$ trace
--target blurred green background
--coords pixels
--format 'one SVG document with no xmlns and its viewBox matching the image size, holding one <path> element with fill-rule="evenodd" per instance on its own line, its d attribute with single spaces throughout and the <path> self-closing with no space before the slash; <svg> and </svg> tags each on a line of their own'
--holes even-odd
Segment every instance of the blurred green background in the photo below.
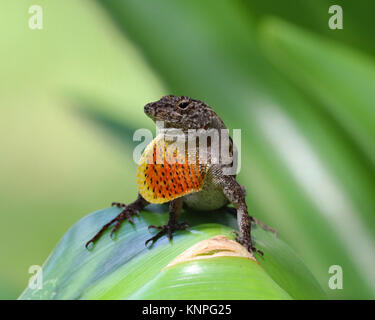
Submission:
<svg viewBox="0 0 375 320">
<path fill-rule="evenodd" d="M 49 1 L 3 0 L 0 5 L 0 151 L 0 197 L 1 229 L 0 299 L 16 299 L 28 283 L 30 265 L 41 265 L 61 237 L 72 224 L 88 213 L 107 206 L 113 201 L 132 202 L 136 194 L 133 131 L 142 127 L 153 129 L 153 124 L 143 113 L 143 105 L 168 93 L 188 95 L 203 100 L 213 107 L 230 128 L 242 128 L 242 167 L 238 180 L 247 187 L 248 206 L 253 215 L 279 231 L 279 237 L 288 242 L 314 274 L 330 298 L 375 298 L 375 62 L 374 21 L 375 3 L 371 1 L 277 0 L 165 1 L 111 0 L 103 1 L 79 0 Z M 328 7 L 333 4 L 341 4 L 344 14 L 344 30 L 328 29 Z M 35 3 L 43 7 L 43 30 L 32 30 L 28 28 L 29 7 Z M 343 269 L 344 290 L 331 290 L 328 286 L 330 265 L 340 265 Z"/>
</svg>

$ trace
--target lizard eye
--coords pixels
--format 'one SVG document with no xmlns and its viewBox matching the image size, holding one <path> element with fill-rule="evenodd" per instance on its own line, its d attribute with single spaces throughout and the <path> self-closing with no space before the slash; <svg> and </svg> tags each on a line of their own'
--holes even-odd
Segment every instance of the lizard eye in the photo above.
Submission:
<svg viewBox="0 0 375 320">
<path fill-rule="evenodd" d="M 185 109 L 189 106 L 190 102 L 190 101 L 183 100 L 183 101 L 178 102 L 177 106 L 182 109 Z"/>
</svg>

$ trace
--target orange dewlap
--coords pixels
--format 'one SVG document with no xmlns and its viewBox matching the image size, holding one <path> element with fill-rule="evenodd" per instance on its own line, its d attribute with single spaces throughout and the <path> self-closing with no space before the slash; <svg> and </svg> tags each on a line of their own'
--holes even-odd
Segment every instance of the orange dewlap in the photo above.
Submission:
<svg viewBox="0 0 375 320">
<path fill-rule="evenodd" d="M 137 183 L 139 191 L 144 199 L 151 203 L 164 203 L 190 193 L 196 192 L 202 189 L 207 166 L 199 164 L 197 160 L 193 163 L 189 163 L 187 153 L 184 155 L 179 154 L 174 150 L 170 146 L 163 138 L 156 137 L 146 148 L 140 159 L 140 163 L 137 170 Z M 157 163 L 157 153 L 161 158 L 161 164 Z"/>
</svg>

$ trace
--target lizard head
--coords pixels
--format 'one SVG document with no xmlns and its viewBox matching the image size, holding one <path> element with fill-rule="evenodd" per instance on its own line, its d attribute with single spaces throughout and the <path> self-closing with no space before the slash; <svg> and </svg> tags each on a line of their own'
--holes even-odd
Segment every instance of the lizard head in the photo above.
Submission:
<svg viewBox="0 0 375 320">
<path fill-rule="evenodd" d="M 194 129 L 225 128 L 224 124 L 212 109 L 208 105 L 201 101 L 190 98 L 186 96 L 180 96 L 168 95 L 161 98 L 160 100 L 146 104 L 144 108 L 145 113 L 154 121 L 164 121 L 164 126 L 167 128 Z"/>
</svg>

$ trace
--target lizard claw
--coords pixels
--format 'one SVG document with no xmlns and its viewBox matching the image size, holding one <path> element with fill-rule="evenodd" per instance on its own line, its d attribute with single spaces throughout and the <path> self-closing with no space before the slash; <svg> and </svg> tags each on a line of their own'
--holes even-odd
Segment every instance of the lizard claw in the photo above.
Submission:
<svg viewBox="0 0 375 320">
<path fill-rule="evenodd" d="M 125 208 L 127 205 L 123 203 L 115 202 L 113 202 L 112 201 L 111 206 L 115 206 L 119 208 Z"/>
<path fill-rule="evenodd" d="M 250 250 L 248 247 L 249 252 L 254 253 L 252 252 L 256 252 L 258 253 L 262 256 L 264 256 L 264 254 L 262 250 L 258 249 L 254 246 L 250 246 Z"/>
<path fill-rule="evenodd" d="M 133 220 L 132 216 L 137 215 L 139 215 L 139 211 L 133 207 L 125 205 L 120 203 L 114 202 L 111 206 L 116 206 L 123 209 L 116 217 L 106 224 L 102 226 L 102 227 L 95 235 L 95 236 L 88 241 L 85 246 L 88 249 L 92 247 L 92 246 L 95 242 L 111 225 L 115 223 L 114 227 L 111 231 L 110 235 L 111 239 L 115 233 L 119 228 L 121 224 L 124 220 L 128 220 L 130 224 L 134 224 L 134 220 Z"/>
<path fill-rule="evenodd" d="M 234 230 L 231 232 L 235 234 L 235 240 L 246 248 L 249 252 L 253 254 L 255 252 L 259 253 L 260 255 L 264 256 L 264 252 L 258 249 L 253 245 L 253 242 L 250 237 L 250 239 L 246 239 L 239 234 L 236 230 Z"/>
<path fill-rule="evenodd" d="M 235 239 L 236 241 L 240 243 L 240 236 L 237 230 L 232 230 L 233 235 L 234 233 Z"/>
<path fill-rule="evenodd" d="M 177 230 L 184 230 L 190 226 L 185 222 L 181 222 L 183 223 L 177 223 L 171 224 L 171 223 L 160 226 L 157 226 L 151 225 L 148 227 L 149 229 L 154 228 L 158 230 L 160 230 L 157 234 L 152 237 L 145 242 L 145 246 L 147 246 L 149 242 L 155 243 L 156 241 L 164 235 L 167 234 L 169 241 L 171 241 L 173 237 L 173 232 Z"/>
<path fill-rule="evenodd" d="M 149 224 L 148 229 L 152 229 L 153 228 L 159 230 L 163 230 L 161 229 L 165 226 L 160 226 L 150 225 Z"/>
<path fill-rule="evenodd" d="M 277 230 L 271 227 L 270 227 L 259 220 L 253 217 L 251 217 L 251 221 L 255 223 L 255 225 L 259 225 L 260 226 L 264 229 L 273 233 L 274 233 L 275 236 L 277 236 L 278 232 Z"/>
</svg>

